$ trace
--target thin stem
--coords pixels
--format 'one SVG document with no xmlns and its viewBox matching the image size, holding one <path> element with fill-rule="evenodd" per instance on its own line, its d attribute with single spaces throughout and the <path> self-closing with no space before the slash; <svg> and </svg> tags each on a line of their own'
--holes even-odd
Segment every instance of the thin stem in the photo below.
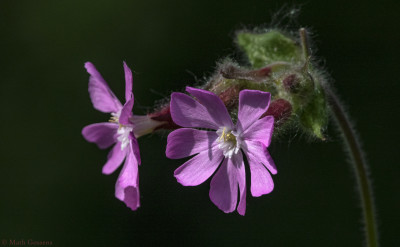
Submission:
<svg viewBox="0 0 400 247">
<path fill-rule="evenodd" d="M 366 241 L 368 247 L 378 247 L 378 236 L 376 224 L 374 204 L 373 201 L 373 195 L 370 181 L 368 176 L 366 160 L 365 159 L 360 144 L 357 139 L 357 137 L 348 117 L 343 108 L 339 100 L 332 90 L 325 86 L 325 91 L 329 99 L 330 107 L 337 124 L 338 125 L 350 155 L 357 180 L 357 185 L 359 189 L 363 212 L 363 216 L 365 225 Z"/>
<path fill-rule="evenodd" d="M 371 183 L 368 176 L 366 160 L 365 159 L 359 142 L 358 142 L 356 134 L 350 122 L 349 118 L 345 112 L 339 99 L 327 85 L 322 85 L 329 100 L 331 110 L 338 126 L 339 126 L 343 138 L 350 155 L 360 194 L 363 213 L 363 217 L 365 225 L 366 242 L 368 247 L 378 247 L 378 236 L 376 224 L 375 213 Z M 309 61 L 311 54 L 310 46 L 307 38 L 307 31 L 304 27 L 299 29 L 299 34 L 303 52 L 303 59 L 307 62 Z"/>
</svg>

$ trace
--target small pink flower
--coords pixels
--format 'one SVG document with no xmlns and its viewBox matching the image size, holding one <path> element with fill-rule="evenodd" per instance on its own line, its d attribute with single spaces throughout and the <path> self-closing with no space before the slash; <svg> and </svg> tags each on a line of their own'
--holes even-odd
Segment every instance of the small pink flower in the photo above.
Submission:
<svg viewBox="0 0 400 247">
<path fill-rule="evenodd" d="M 135 137 L 135 124 L 133 120 L 132 110 L 134 103 L 134 96 L 132 92 L 132 72 L 124 61 L 125 81 L 126 82 L 125 95 L 126 102 L 123 106 L 116 97 L 100 74 L 92 63 L 86 62 L 85 67 L 90 76 L 89 83 L 89 92 L 94 108 L 102 112 L 111 113 L 111 118 L 109 122 L 91 124 L 83 128 L 82 134 L 87 141 L 96 143 L 99 148 L 104 149 L 109 147 L 114 144 L 114 146 L 108 155 L 108 160 L 101 171 L 105 174 L 111 174 L 120 166 L 125 158 L 125 162 L 115 186 L 115 196 L 133 210 L 136 210 L 140 205 L 138 166 L 140 162 L 139 146 Z"/>
<path fill-rule="evenodd" d="M 274 118 L 269 116 L 259 119 L 267 110 L 270 100 L 270 93 L 253 90 L 244 90 L 240 92 L 237 124 L 234 125 L 226 108 L 220 98 L 213 93 L 205 90 L 188 87 L 185 90 L 198 100 L 182 93 L 172 93 L 171 98 L 171 113 L 173 121 L 184 128 L 173 131 L 168 137 L 167 143 L 166 156 L 172 159 L 178 159 L 198 154 L 176 169 L 174 173 L 179 183 L 185 186 L 195 186 L 202 183 L 215 173 L 211 181 L 209 195 L 212 202 L 220 209 L 226 213 L 232 212 L 237 208 L 238 213 L 244 216 L 246 208 L 246 179 L 242 151 L 246 156 L 249 163 L 251 175 L 251 193 L 255 197 L 270 193 L 275 188 L 270 173 L 277 174 L 275 165 L 267 149 L 270 143 L 273 130 Z M 193 128 L 211 129 L 216 131 L 197 130 Z M 237 205 L 238 188 L 241 196 Z"/>
</svg>

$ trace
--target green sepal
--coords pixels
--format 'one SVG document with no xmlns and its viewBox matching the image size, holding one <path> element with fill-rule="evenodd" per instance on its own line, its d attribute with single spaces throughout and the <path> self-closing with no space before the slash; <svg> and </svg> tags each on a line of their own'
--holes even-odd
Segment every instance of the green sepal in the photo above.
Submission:
<svg viewBox="0 0 400 247">
<path fill-rule="evenodd" d="M 296 63 L 302 60 L 302 51 L 300 47 L 296 44 L 294 40 L 290 38 L 275 30 L 271 30 L 266 33 L 262 33 L 240 32 L 237 35 L 237 42 L 240 48 L 244 51 L 253 67 L 256 68 L 260 68 L 272 63 L 277 62 L 285 62 Z"/>
<path fill-rule="evenodd" d="M 327 105 L 324 92 L 319 88 L 314 91 L 314 94 L 308 104 L 304 106 L 301 113 L 299 118 L 301 126 L 309 133 L 322 140 L 326 139 L 325 138 L 323 133 L 328 121 L 328 112 Z"/>
</svg>

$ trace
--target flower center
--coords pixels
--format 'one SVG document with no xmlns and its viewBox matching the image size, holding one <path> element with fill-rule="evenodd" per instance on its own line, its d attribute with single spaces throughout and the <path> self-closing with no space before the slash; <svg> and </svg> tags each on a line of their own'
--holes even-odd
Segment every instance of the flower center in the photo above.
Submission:
<svg viewBox="0 0 400 247">
<path fill-rule="evenodd" d="M 219 136 L 218 140 L 219 144 L 219 148 L 223 151 L 224 156 L 228 158 L 231 158 L 233 154 L 237 154 L 240 149 L 240 139 L 237 134 L 236 132 L 231 130 L 226 127 L 221 127 L 216 132 Z"/>
<path fill-rule="evenodd" d="M 122 150 L 127 146 L 128 146 L 130 141 L 129 136 L 130 132 L 132 132 L 133 128 L 134 127 L 126 126 L 119 124 L 121 126 L 118 128 L 117 135 L 117 139 L 120 143 L 121 141 L 121 150 Z"/>
<path fill-rule="evenodd" d="M 109 121 L 109 122 L 114 123 L 119 125 L 119 127 L 117 133 L 117 139 L 120 143 L 121 141 L 121 150 L 125 149 L 126 146 L 128 146 L 130 141 L 129 136 L 130 132 L 134 131 L 133 130 L 133 126 L 129 125 L 124 125 L 120 123 L 119 124 L 119 120 L 120 112 L 116 113 L 111 113 L 112 116 L 111 117 Z"/>
</svg>

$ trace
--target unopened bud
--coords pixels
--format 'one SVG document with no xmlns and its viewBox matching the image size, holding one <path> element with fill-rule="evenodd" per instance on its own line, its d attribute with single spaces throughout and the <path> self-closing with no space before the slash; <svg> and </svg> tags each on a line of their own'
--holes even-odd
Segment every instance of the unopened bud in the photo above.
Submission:
<svg viewBox="0 0 400 247">
<path fill-rule="evenodd" d="M 271 102 L 269 107 L 267 111 L 260 118 L 270 115 L 274 117 L 275 121 L 274 125 L 276 126 L 274 127 L 278 127 L 285 123 L 290 117 L 292 112 L 292 107 L 289 101 L 282 99 L 278 99 Z"/>
<path fill-rule="evenodd" d="M 274 71 L 275 72 L 286 68 L 291 65 L 285 62 L 277 62 L 275 63 L 274 63 L 259 69 L 253 70 L 244 69 L 233 65 L 229 64 L 220 68 L 220 72 L 223 77 L 227 79 L 240 79 L 253 81 L 258 82 L 264 81 L 268 79 Z"/>
<path fill-rule="evenodd" d="M 228 66 L 221 68 L 220 72 L 223 77 L 227 79 L 241 79 L 253 81 L 262 81 L 269 77 L 272 71 L 272 69 L 270 66 L 262 68 L 263 69 L 253 70 L 249 70 L 240 68 L 232 65 L 228 65 Z"/>
<path fill-rule="evenodd" d="M 241 69 L 233 65 L 229 65 L 222 67 L 220 70 L 221 75 L 225 78 L 228 79 L 235 79 L 240 75 L 243 73 Z"/>
<path fill-rule="evenodd" d="M 174 123 L 171 116 L 170 107 L 169 102 L 168 104 L 161 108 L 160 110 L 153 113 L 149 114 L 150 118 L 157 121 L 163 122 L 165 123 L 161 125 L 156 128 L 155 130 L 160 129 L 169 129 L 171 130 L 181 128 L 175 123 Z"/>
<path fill-rule="evenodd" d="M 227 89 L 218 95 L 219 97 L 223 102 L 229 111 L 237 107 L 238 103 L 240 89 L 239 85 L 235 85 Z"/>
<path fill-rule="evenodd" d="M 300 84 L 300 80 L 296 74 L 292 74 L 284 78 L 282 82 L 284 87 L 287 92 L 294 93 L 298 92 L 298 91 Z"/>
</svg>

